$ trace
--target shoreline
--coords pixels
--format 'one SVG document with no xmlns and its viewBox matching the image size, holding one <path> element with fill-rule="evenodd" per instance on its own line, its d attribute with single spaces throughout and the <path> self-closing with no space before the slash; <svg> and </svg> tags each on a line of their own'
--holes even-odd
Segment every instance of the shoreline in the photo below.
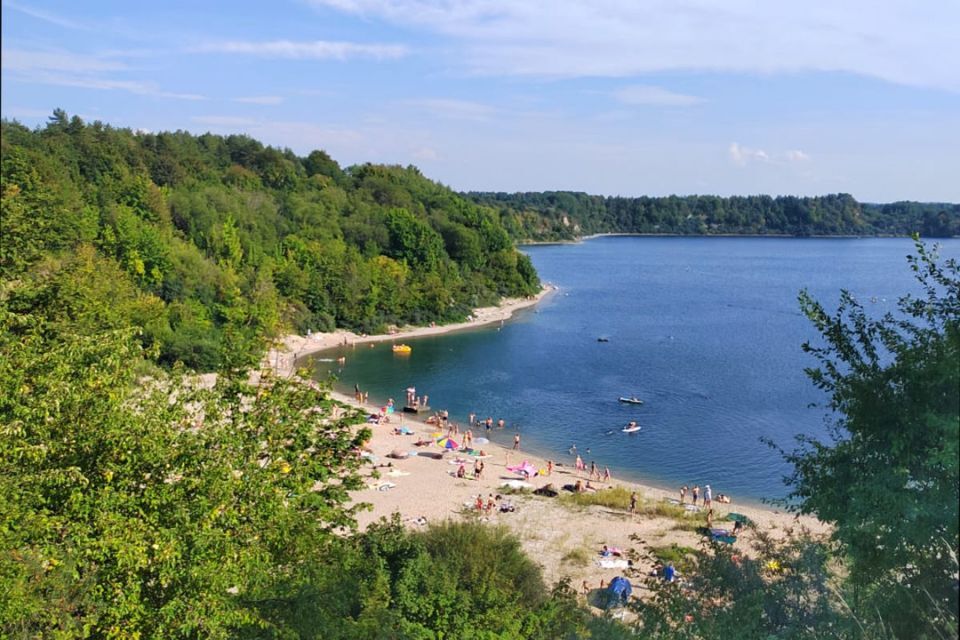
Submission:
<svg viewBox="0 0 960 640">
<path fill-rule="evenodd" d="M 532 489 L 551 485 L 564 496 L 563 486 L 589 478 L 589 471 L 578 473 L 574 466 L 554 461 L 553 472 L 546 476 L 547 458 L 522 448 L 518 450 L 492 441 L 473 445 L 486 453 L 482 479 L 471 478 L 475 457 L 453 451 L 444 452 L 435 441 L 447 431 L 414 414 L 392 413 L 388 424 L 364 424 L 372 433 L 366 447 L 369 465 L 363 467 L 368 487 L 352 493 L 353 502 L 370 504 L 370 509 L 357 513 L 357 523 L 360 531 L 382 518 L 398 512 L 405 526 L 413 528 L 450 519 L 474 519 L 508 527 L 520 540 L 525 550 L 541 567 L 550 585 L 567 576 L 575 588 L 585 582 L 593 586 L 623 573 L 623 567 L 602 567 L 595 556 L 603 544 L 636 551 L 634 568 L 645 573 L 653 568 L 647 554 L 652 548 L 674 545 L 696 548 L 703 541 L 702 533 L 679 525 L 678 519 L 651 513 L 635 515 L 606 506 L 577 507 L 527 492 L 517 494 L 503 487 L 504 483 L 522 478 L 506 468 L 528 462 L 540 473 L 527 480 Z M 714 500 L 714 526 L 730 528 L 732 523 L 724 520 L 726 514 L 734 512 L 748 516 L 758 529 L 777 535 L 802 525 L 816 534 L 827 534 L 829 527 L 816 519 L 743 502 L 720 503 Z M 679 498 L 678 490 L 669 490 L 613 476 L 609 481 L 591 480 L 595 490 L 615 487 L 638 493 L 641 505 L 654 505 Z M 486 500 L 499 495 L 515 506 L 516 512 L 480 514 L 471 506 L 479 495 Z M 335 389 L 329 393 L 335 401 L 363 410 L 368 416 L 380 410 L 375 403 L 363 403 Z M 465 460 L 466 478 L 456 478 L 457 460 Z M 749 550 L 754 536 L 747 532 L 739 548 Z M 404 460 L 391 457 L 394 451 L 409 455 Z M 398 435 L 394 430 L 405 426 L 410 435 Z M 426 447 L 415 446 L 416 441 L 430 441 Z M 486 437 L 481 427 L 473 438 Z M 453 439 L 461 443 L 465 429 Z M 570 559 L 574 557 L 587 559 L 579 563 Z"/>
<path fill-rule="evenodd" d="M 279 375 L 290 377 L 295 372 L 297 361 L 304 357 L 341 346 L 391 341 L 400 341 L 411 338 L 440 335 L 477 328 L 510 319 L 516 312 L 536 305 L 551 294 L 559 290 L 557 286 L 545 282 L 538 293 L 527 298 L 506 298 L 497 306 L 476 308 L 468 321 L 457 323 L 424 327 L 405 326 L 393 333 L 366 335 L 342 329 L 324 333 L 314 333 L 307 336 L 292 334 L 285 336 L 279 340 L 279 344 L 269 349 L 262 363 Z"/>
<path fill-rule="evenodd" d="M 292 334 L 282 338 L 282 346 L 270 350 L 263 364 L 279 375 L 288 377 L 295 374 L 299 360 L 324 351 L 361 344 L 395 341 L 426 336 L 435 336 L 473 329 L 508 320 L 517 312 L 535 306 L 550 295 L 559 291 L 560 287 L 546 282 L 539 293 L 529 298 L 506 299 L 497 306 L 474 309 L 473 319 L 464 322 L 430 327 L 405 327 L 392 334 L 361 335 L 345 330 L 301 336 Z M 617 480 L 621 484 L 629 484 L 648 494 L 656 493 L 664 498 L 675 497 L 680 487 L 668 488 L 665 484 L 635 474 L 630 478 Z M 358 403 L 347 391 L 331 388 L 331 395 L 341 402 L 374 413 L 386 402 L 386 398 L 372 398 L 366 403 Z M 544 452 L 538 449 L 527 450 L 527 454 L 541 461 L 541 467 L 552 455 L 555 462 L 562 466 L 567 463 L 561 461 L 574 457 L 566 452 Z M 782 513 L 778 509 L 764 502 L 765 498 L 742 498 L 737 503 L 740 507 L 772 513 Z M 426 428 L 422 420 L 413 414 L 399 414 L 407 423 L 414 423 Z M 503 452 L 509 450 L 507 446 L 491 440 L 489 446 Z"/>
<path fill-rule="evenodd" d="M 356 425 L 370 428 L 371 436 L 365 447 L 368 460 L 361 470 L 368 486 L 351 494 L 352 501 L 370 506 L 357 514 L 357 526 L 361 531 L 380 519 L 398 512 L 405 527 L 413 528 L 450 519 L 478 520 L 507 527 L 520 541 L 526 553 L 538 563 L 549 585 L 568 577 L 575 588 L 597 586 L 624 572 L 622 567 L 601 566 L 598 552 L 602 545 L 621 547 L 635 559 L 634 569 L 647 573 L 651 568 L 650 551 L 673 544 L 696 549 L 703 540 L 702 534 L 674 518 L 652 513 L 638 514 L 599 505 L 578 507 L 526 492 L 518 494 L 504 488 L 503 483 L 522 479 L 506 467 L 529 461 L 539 473 L 528 480 L 533 489 L 550 484 L 563 495 L 563 487 L 588 478 L 588 472 L 578 473 L 566 454 L 554 459 L 553 472 L 546 476 L 547 456 L 489 440 L 473 445 L 486 453 L 481 480 L 472 478 L 476 458 L 453 451 L 444 452 L 435 442 L 446 431 L 425 421 L 425 416 L 400 412 L 389 414 L 390 423 Z M 503 301 L 500 306 L 477 309 L 470 321 L 435 327 L 409 327 L 392 334 L 362 336 L 346 331 L 283 338 L 282 345 L 269 351 L 265 364 L 279 375 L 294 376 L 299 358 L 351 343 L 370 343 L 449 333 L 479 327 L 511 318 L 518 311 L 534 306 L 559 288 L 548 283 L 535 297 Z M 800 524 L 818 535 L 827 533 L 830 527 L 810 516 L 795 518 L 794 514 L 735 498 L 733 503 L 713 502 L 715 527 L 731 527 L 723 518 L 732 511 L 748 516 L 758 528 L 778 536 Z M 642 505 L 654 505 L 678 498 L 678 491 L 614 476 L 607 482 L 592 480 L 595 489 L 617 487 L 639 494 Z M 488 500 L 498 496 L 516 507 L 514 511 L 482 513 L 472 507 L 479 495 Z M 379 413 L 380 404 L 359 402 L 349 395 L 332 388 L 330 397 L 340 403 L 361 409 L 367 415 Z M 749 552 L 754 536 L 748 531 L 737 547 Z M 464 461 L 466 478 L 457 478 L 458 458 Z M 473 440 L 486 437 L 483 427 L 478 428 Z M 461 443 L 466 429 L 453 439 Z M 404 426 L 410 435 L 394 432 Z M 421 448 L 416 441 L 429 442 Z M 391 457 L 396 451 L 403 459 Z"/>
<path fill-rule="evenodd" d="M 570 245 L 577 244 L 594 239 L 610 237 L 642 237 L 665 238 L 738 238 L 761 239 L 765 238 L 778 239 L 838 239 L 842 240 L 863 239 L 909 239 L 909 236 L 889 235 L 800 235 L 781 233 L 758 233 L 754 234 L 736 233 L 719 233 L 697 234 L 638 232 L 609 232 L 585 235 L 568 240 L 518 241 L 518 247 L 531 246 Z M 930 238 L 930 240 L 938 241 L 938 238 Z M 954 239 L 960 236 L 956 236 L 948 239 Z"/>
</svg>

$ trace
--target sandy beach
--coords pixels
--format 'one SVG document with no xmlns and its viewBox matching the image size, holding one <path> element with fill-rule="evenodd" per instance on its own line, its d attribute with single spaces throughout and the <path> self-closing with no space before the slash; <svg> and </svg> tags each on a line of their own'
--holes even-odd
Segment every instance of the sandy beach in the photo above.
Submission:
<svg viewBox="0 0 960 640">
<path fill-rule="evenodd" d="M 425 422 L 427 415 L 404 414 L 398 409 L 385 424 L 369 424 L 373 434 L 367 448 L 370 464 L 364 467 L 368 488 L 354 494 L 354 499 L 371 506 L 357 518 L 361 529 L 373 522 L 397 512 L 410 528 L 451 518 L 467 518 L 504 525 L 517 535 L 528 554 L 540 564 L 549 585 L 568 576 L 574 586 L 595 588 L 622 573 L 623 569 L 601 567 L 599 552 L 603 545 L 638 552 L 632 556 L 642 556 L 652 547 L 675 545 L 697 548 L 703 536 L 674 517 L 630 513 L 610 507 L 572 505 L 559 499 L 526 493 L 508 493 L 504 483 L 523 479 L 506 468 L 526 461 L 543 474 L 547 474 L 547 459 L 520 450 L 513 450 L 487 441 L 473 447 L 486 453 L 481 479 L 473 478 L 475 456 L 442 450 L 435 441 L 448 430 Z M 470 321 L 454 325 L 401 329 L 395 333 L 365 336 L 345 331 L 285 338 L 267 357 L 267 364 L 283 375 L 292 375 L 297 360 L 305 355 L 346 344 L 397 340 L 451 332 L 509 319 L 516 311 L 534 305 L 557 289 L 548 285 L 534 298 L 504 301 L 500 306 L 477 309 Z M 732 527 L 724 518 L 729 511 L 747 515 L 759 529 L 777 532 L 801 525 L 817 533 L 827 533 L 827 527 L 813 518 L 796 518 L 788 513 L 735 503 L 727 504 L 713 503 L 715 527 Z M 562 494 L 569 494 L 561 488 L 587 478 L 589 470 L 578 475 L 572 463 L 573 454 L 554 461 L 552 474 L 530 477 L 529 482 L 535 489 L 550 484 Z M 638 493 L 642 505 L 679 499 L 679 486 L 675 492 L 614 479 L 608 482 L 592 481 L 597 490 L 616 485 Z M 497 495 L 514 506 L 513 512 L 478 513 L 473 506 L 478 496 L 486 500 Z M 333 398 L 374 415 L 381 407 L 359 403 L 353 397 L 333 391 Z M 752 534 L 749 530 L 735 544 L 748 553 Z M 634 567 L 646 573 L 653 567 L 645 559 Z M 473 428 L 473 439 L 485 436 L 483 425 Z M 467 427 L 463 424 L 454 439 L 461 443 Z M 462 459 L 467 478 L 455 477 Z M 412 433 L 403 436 L 394 432 L 402 426 Z M 404 460 L 391 457 L 394 452 L 408 454 Z M 714 499 L 723 491 L 723 487 L 713 487 Z M 430 441 L 428 446 L 415 446 L 416 441 Z"/>
</svg>

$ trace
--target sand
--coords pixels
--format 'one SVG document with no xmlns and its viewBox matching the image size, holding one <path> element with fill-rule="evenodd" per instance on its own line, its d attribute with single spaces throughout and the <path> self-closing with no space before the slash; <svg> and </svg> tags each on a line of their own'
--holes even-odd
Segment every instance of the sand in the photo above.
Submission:
<svg viewBox="0 0 960 640">
<path fill-rule="evenodd" d="M 602 544 L 643 553 L 650 547 L 674 544 L 697 548 L 703 538 L 696 532 L 679 529 L 673 518 L 629 514 L 625 511 L 600 506 L 582 507 L 562 504 L 559 499 L 532 495 L 504 495 L 516 508 L 510 513 L 479 514 L 471 507 L 479 494 L 485 499 L 502 492 L 502 483 L 521 478 L 505 468 L 528 460 L 538 469 L 547 469 L 546 460 L 522 450 L 516 451 L 491 443 L 474 446 L 487 452 L 482 480 L 455 478 L 457 458 L 468 459 L 467 474 L 472 477 L 473 458 L 454 451 L 443 453 L 435 443 L 421 448 L 413 444 L 420 439 L 435 441 L 440 429 L 408 414 L 392 413 L 389 424 L 369 425 L 373 433 L 367 449 L 373 457 L 363 470 L 369 488 L 353 493 L 354 500 L 371 506 L 357 518 L 361 530 L 376 520 L 398 512 L 410 528 L 449 519 L 469 518 L 506 526 L 518 536 L 526 552 L 540 564 L 549 585 L 567 576 L 578 589 L 585 581 L 592 589 L 622 573 L 622 569 L 598 567 Z M 344 344 L 383 341 L 439 334 L 507 320 L 515 311 L 534 305 L 557 289 L 548 285 L 537 297 L 505 301 L 501 306 L 478 309 L 470 322 L 438 327 L 406 328 L 395 333 L 365 336 L 343 331 L 301 337 L 291 335 L 267 355 L 268 365 L 282 375 L 291 375 L 298 357 Z M 816 533 L 827 533 L 827 526 L 812 518 L 795 518 L 792 514 L 734 503 L 721 504 L 714 502 L 715 526 L 733 526 L 722 518 L 732 510 L 750 517 L 758 528 L 778 533 L 802 525 Z M 550 476 L 536 476 L 529 481 L 537 488 L 552 483 L 557 490 L 578 480 L 570 456 L 563 456 Z M 646 501 L 677 499 L 679 493 L 614 479 L 610 483 L 592 482 L 597 488 L 618 485 L 637 492 Z M 354 398 L 333 391 L 334 399 L 376 414 L 380 407 L 358 404 Z M 748 554 L 753 533 L 748 530 L 735 544 Z M 387 457 L 394 449 L 421 454 L 401 461 Z M 394 428 L 407 426 L 414 435 L 394 435 Z M 635 567 L 645 572 L 652 568 L 645 559 Z M 482 426 L 473 430 L 474 438 L 486 436 Z M 722 487 L 714 487 L 714 497 L 724 492 Z M 461 443 L 463 434 L 453 439 Z"/>
</svg>

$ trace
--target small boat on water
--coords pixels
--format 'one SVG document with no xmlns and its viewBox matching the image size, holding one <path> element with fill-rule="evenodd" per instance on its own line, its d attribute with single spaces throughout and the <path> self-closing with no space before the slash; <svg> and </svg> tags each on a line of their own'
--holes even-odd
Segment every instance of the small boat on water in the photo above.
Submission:
<svg viewBox="0 0 960 640">
<path fill-rule="evenodd" d="M 602 336 L 597 338 L 597 342 L 609 342 L 609 338 L 605 336 Z"/>
<path fill-rule="evenodd" d="M 645 402 L 635 396 L 627 397 L 622 396 L 618 398 L 619 402 L 631 404 L 641 405 Z"/>
<path fill-rule="evenodd" d="M 412 348 L 408 345 L 404 344 L 395 344 L 392 348 L 392 352 L 399 354 L 408 354 L 412 352 Z"/>
<path fill-rule="evenodd" d="M 622 432 L 627 433 L 633 433 L 641 430 L 641 426 L 640 426 L 635 422 L 632 421 L 626 425 L 622 430 Z"/>
</svg>

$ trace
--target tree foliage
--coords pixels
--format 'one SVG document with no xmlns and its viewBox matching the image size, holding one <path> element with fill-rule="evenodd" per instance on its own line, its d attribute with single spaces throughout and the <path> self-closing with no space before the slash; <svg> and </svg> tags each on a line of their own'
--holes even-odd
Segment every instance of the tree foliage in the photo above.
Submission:
<svg viewBox="0 0 960 640">
<path fill-rule="evenodd" d="M 708 195 L 628 198 L 598 196 L 575 192 L 507 193 L 475 193 L 466 194 L 475 202 L 497 209 L 504 226 L 514 238 L 526 240 L 568 240 L 595 233 L 653 233 L 686 235 L 741 234 L 809 236 L 814 235 L 888 235 L 906 236 L 916 233 L 932 237 L 960 236 L 960 204 L 903 202 L 879 205 L 860 203 L 847 193 L 811 197 L 780 196 L 772 197 L 763 195 L 722 197 Z"/>
<path fill-rule="evenodd" d="M 918 240 L 917 254 L 908 258 L 920 287 L 920 294 L 901 297 L 897 313 L 871 319 L 853 295 L 844 291 L 838 310 L 831 315 L 805 292 L 801 296 L 801 306 L 821 334 L 821 342 L 803 346 L 820 364 L 807 372 L 816 385 L 830 395 L 829 406 L 835 413 L 830 444 L 802 437 L 799 448 L 786 456 L 796 469 L 788 481 L 795 510 L 816 515 L 834 526 L 833 536 L 848 563 L 857 606 L 867 603 L 883 613 L 896 637 L 936 637 L 937 621 L 950 615 L 956 628 L 958 528 L 960 413 L 960 269 L 953 259 L 940 264 Z"/>
<path fill-rule="evenodd" d="M 61 329 L 39 316 L 2 311 L 0 319 L 0 543 L 5 552 L 0 557 L 0 635 L 13 638 L 227 638 L 243 631 L 271 634 L 280 624 L 258 608 L 259 601 L 291 599 L 290 585 L 302 583 L 304 570 L 327 548 L 336 533 L 352 529 L 357 506 L 348 506 L 348 491 L 359 487 L 358 460 L 351 452 L 367 435 L 350 427 L 350 416 L 331 419 L 326 393 L 289 380 L 267 379 L 258 388 L 224 376 L 212 390 L 179 375 L 157 372 L 138 380 L 133 373 L 144 352 L 130 327 L 106 328 L 92 335 Z"/>
<path fill-rule="evenodd" d="M 12 286 L 46 277 L 43 265 L 66 260 L 87 247 L 119 267 L 123 278 L 158 304 L 164 332 L 145 327 L 158 347 L 157 359 L 167 365 L 180 361 L 197 370 L 215 370 L 224 365 L 227 352 L 240 356 L 237 340 L 247 344 L 246 361 L 256 361 L 265 338 L 288 328 L 300 332 L 341 327 L 372 333 L 393 324 L 459 321 L 474 307 L 494 303 L 502 296 L 525 296 L 536 292 L 540 283 L 528 261 L 518 255 L 495 214 L 424 178 L 414 167 L 363 165 L 343 169 L 322 150 L 301 159 L 290 151 L 270 148 L 246 136 L 196 136 L 183 132 L 142 134 L 97 123 L 87 124 L 58 110 L 43 129 L 30 130 L 14 122 L 2 122 L 2 151 L 0 276 Z"/>
</svg>

